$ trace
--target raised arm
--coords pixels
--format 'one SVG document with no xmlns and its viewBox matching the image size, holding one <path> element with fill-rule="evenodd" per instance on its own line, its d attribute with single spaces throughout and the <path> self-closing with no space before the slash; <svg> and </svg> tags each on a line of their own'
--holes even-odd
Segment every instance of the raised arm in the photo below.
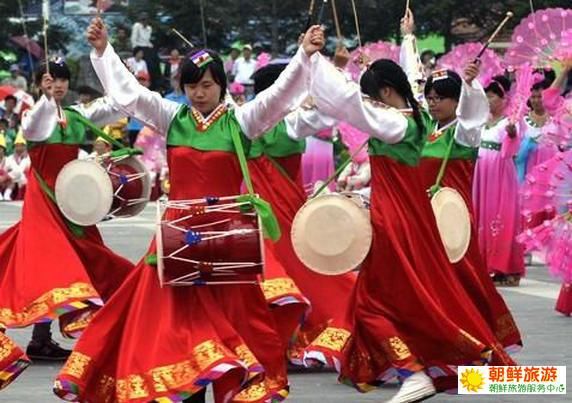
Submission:
<svg viewBox="0 0 572 403">
<path fill-rule="evenodd" d="M 408 122 L 404 115 L 395 109 L 386 106 L 361 94 L 360 86 L 349 80 L 321 55 L 315 55 L 312 60 L 310 93 L 319 111 L 328 115 L 347 122 L 358 129 L 387 143 L 396 143 L 402 140 L 407 129 Z"/>
<path fill-rule="evenodd" d="M 33 108 L 24 112 L 21 123 L 23 134 L 27 141 L 41 142 L 46 140 L 50 137 L 58 122 L 58 107 L 53 97 L 49 99 L 46 95 L 42 95 L 37 103 L 33 107 Z"/>
<path fill-rule="evenodd" d="M 244 133 L 251 138 L 256 138 L 268 131 L 284 118 L 289 112 L 298 107 L 296 103 L 300 101 L 302 94 L 308 90 L 310 72 L 310 57 L 324 46 L 324 38 L 322 28 L 318 26 L 313 26 L 307 32 L 302 45 L 294 57 L 272 86 L 261 92 L 254 100 L 243 105 L 236 109 L 236 117 Z"/>
<path fill-rule="evenodd" d="M 91 53 L 91 61 L 98 77 L 101 82 L 106 93 L 112 101 L 114 106 L 124 113 L 139 120 L 160 134 L 165 135 L 173 118 L 180 106 L 176 103 L 162 98 L 160 94 L 151 91 L 138 83 L 135 77 L 128 70 L 107 40 L 107 31 L 103 23 L 99 18 L 95 18 L 88 29 L 88 38 L 94 49 Z"/>
<path fill-rule="evenodd" d="M 455 134 L 456 141 L 460 144 L 469 147 L 479 147 L 482 130 L 487 121 L 489 113 L 489 105 L 486 95 L 482 86 L 476 78 L 480 72 L 479 64 L 475 63 L 470 63 L 465 70 L 458 107 L 456 112 L 458 121 Z"/>
<path fill-rule="evenodd" d="M 421 92 L 419 82 L 424 79 L 424 69 L 419 56 L 416 38 L 414 34 L 415 27 L 413 13 L 408 9 L 401 21 L 401 32 L 403 37 L 400 49 L 400 65 L 405 72 L 416 97 Z"/>
</svg>

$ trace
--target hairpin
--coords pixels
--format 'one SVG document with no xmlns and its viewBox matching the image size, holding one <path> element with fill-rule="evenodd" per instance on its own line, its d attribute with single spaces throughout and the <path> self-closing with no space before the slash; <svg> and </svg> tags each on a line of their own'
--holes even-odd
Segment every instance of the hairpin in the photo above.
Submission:
<svg viewBox="0 0 572 403">
<path fill-rule="evenodd" d="M 205 50 L 202 50 L 198 52 L 191 56 L 191 61 L 196 67 L 201 68 L 205 66 L 214 61 L 214 60 L 210 54 Z"/>
</svg>

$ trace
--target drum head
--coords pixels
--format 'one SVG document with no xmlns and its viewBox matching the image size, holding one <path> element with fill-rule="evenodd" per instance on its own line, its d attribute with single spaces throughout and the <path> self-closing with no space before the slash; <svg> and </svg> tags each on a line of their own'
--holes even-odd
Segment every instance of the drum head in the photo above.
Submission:
<svg viewBox="0 0 572 403">
<path fill-rule="evenodd" d="M 464 200 L 458 191 L 454 189 L 445 187 L 440 189 L 431 199 L 431 203 L 442 242 L 448 257 L 451 263 L 457 263 L 464 257 L 469 247 L 471 236 L 471 221 L 469 211 Z"/>
<path fill-rule="evenodd" d="M 367 210 L 347 196 L 338 194 L 329 194 L 317 197 L 306 202 L 304 206 L 299 210 L 293 222 L 291 235 L 294 249 L 297 255 L 306 266 L 315 272 L 326 275 L 337 275 L 346 273 L 356 268 L 366 257 L 370 249 L 372 241 L 372 228 Z"/>
<path fill-rule="evenodd" d="M 58 175 L 55 186 L 55 195 L 58 207 L 64 216 L 73 223 L 84 226 L 94 225 L 98 223 L 109 213 L 113 199 L 113 190 L 111 181 L 107 173 L 98 163 L 88 160 L 75 160 L 66 164 Z"/>
<path fill-rule="evenodd" d="M 133 156 L 117 162 L 118 165 L 126 165 L 132 168 L 137 173 L 144 173 L 144 176 L 139 179 L 142 185 L 141 194 L 133 195 L 135 198 L 146 200 L 146 202 L 135 203 L 127 207 L 122 208 L 120 212 L 116 213 L 116 216 L 121 217 L 129 217 L 138 215 L 144 210 L 151 196 L 152 186 L 150 176 L 148 171 L 144 164 L 136 157 Z"/>
</svg>

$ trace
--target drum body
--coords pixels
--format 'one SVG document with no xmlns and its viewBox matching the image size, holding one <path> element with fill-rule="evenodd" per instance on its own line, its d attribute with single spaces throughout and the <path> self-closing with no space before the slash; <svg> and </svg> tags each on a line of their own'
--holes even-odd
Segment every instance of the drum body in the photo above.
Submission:
<svg viewBox="0 0 572 403">
<path fill-rule="evenodd" d="M 55 188 L 55 193 L 57 205 L 64 216 L 73 223 L 84 226 L 96 224 L 106 218 L 135 216 L 143 211 L 150 197 L 151 187 L 149 173 L 143 164 L 136 157 L 120 157 L 118 158 L 94 158 L 83 160 L 74 160 L 65 165 L 57 177 Z"/>
<path fill-rule="evenodd" d="M 263 271 L 264 259 L 263 237 L 259 218 L 250 202 L 237 202 L 237 196 L 220 198 L 211 198 L 182 201 L 157 201 L 157 232 L 156 236 L 157 254 L 157 264 L 161 285 L 182 286 L 257 283 Z"/>
<path fill-rule="evenodd" d="M 373 232 L 370 220 L 369 207 L 369 199 L 357 193 L 332 193 L 318 196 L 307 201 L 294 218 L 291 235 L 294 249 L 300 260 L 309 268 L 318 273 L 326 275 L 337 275 L 344 274 L 355 269 L 363 262 L 371 247 Z"/>
</svg>

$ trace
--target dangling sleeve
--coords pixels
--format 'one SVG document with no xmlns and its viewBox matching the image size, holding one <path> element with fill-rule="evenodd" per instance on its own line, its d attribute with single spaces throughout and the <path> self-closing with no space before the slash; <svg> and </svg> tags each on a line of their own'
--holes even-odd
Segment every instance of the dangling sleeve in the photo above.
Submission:
<svg viewBox="0 0 572 403">
<path fill-rule="evenodd" d="M 91 121 L 98 126 L 104 126 L 118 121 L 127 115 L 114 106 L 111 98 L 106 96 L 98 98 L 86 106 L 82 107 L 78 105 L 74 105 L 70 107 L 78 112 L 87 119 Z"/>
<path fill-rule="evenodd" d="M 54 98 L 49 99 L 44 94 L 31 110 L 24 112 L 21 123 L 23 134 L 27 141 L 41 142 L 46 140 L 50 137 L 56 126 L 58 121 L 57 114 L 57 105 Z"/>
<path fill-rule="evenodd" d="M 287 132 L 289 137 L 296 140 L 302 139 L 313 135 L 325 129 L 334 127 L 337 123 L 336 119 L 321 113 L 314 107 L 308 108 L 300 107 L 285 118 Z"/>
<path fill-rule="evenodd" d="M 263 91 L 253 100 L 237 108 L 235 114 L 238 121 L 242 129 L 246 136 L 253 139 L 260 136 L 272 128 L 279 122 L 285 118 L 288 113 L 300 106 L 296 104 L 301 101 L 301 97 L 307 90 L 309 82 L 309 75 L 310 59 L 301 46 L 294 57 L 272 86 Z"/>
<path fill-rule="evenodd" d="M 350 124 L 360 130 L 384 142 L 392 144 L 397 143 L 403 139 L 407 130 L 408 122 L 404 115 L 397 110 L 386 106 L 367 97 L 362 95 L 359 85 L 347 79 L 328 61 L 320 55 L 316 55 L 312 60 L 310 94 L 313 98 L 317 108 L 323 113 Z"/>
<path fill-rule="evenodd" d="M 459 103 L 457 109 L 457 117 L 458 121 L 455 134 L 455 138 L 458 143 L 467 147 L 478 147 L 480 144 L 482 130 L 487 121 L 489 113 L 489 105 L 483 88 L 476 78 L 470 85 L 463 81 Z"/>
<path fill-rule="evenodd" d="M 135 118 L 159 134 L 166 135 L 171 122 L 181 105 L 161 97 L 159 93 L 154 92 L 139 84 L 137 80 L 124 65 L 109 42 L 103 54 L 100 57 L 94 49 L 91 53 L 91 61 L 98 77 L 101 82 L 106 93 L 110 98 L 116 108 L 129 116 Z"/>
</svg>

